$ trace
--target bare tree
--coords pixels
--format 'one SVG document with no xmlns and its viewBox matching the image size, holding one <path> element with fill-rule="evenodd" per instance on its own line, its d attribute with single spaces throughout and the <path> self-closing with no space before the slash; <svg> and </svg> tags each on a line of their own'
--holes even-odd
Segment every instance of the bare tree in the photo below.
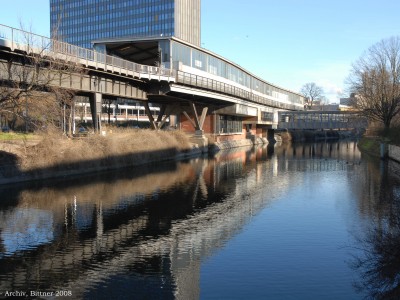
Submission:
<svg viewBox="0 0 400 300">
<path fill-rule="evenodd" d="M 322 88 L 316 85 L 316 83 L 312 82 L 310 82 L 303 85 L 300 92 L 306 99 L 307 103 L 310 108 L 312 107 L 314 101 L 322 99 L 324 92 Z"/>
<path fill-rule="evenodd" d="M 357 94 L 356 107 L 367 117 L 371 120 L 377 121 L 383 124 L 385 129 L 389 129 L 394 118 L 398 114 L 400 110 L 400 37 L 391 37 L 391 38 L 383 40 L 369 48 L 363 56 L 353 65 L 348 81 L 351 91 Z"/>
<path fill-rule="evenodd" d="M 60 121 L 61 115 L 61 110 L 54 108 L 59 107 L 66 103 L 70 107 L 74 92 L 72 90 L 66 91 L 62 88 L 62 82 L 70 80 L 70 75 L 75 72 L 80 72 L 81 68 L 79 64 L 67 55 L 60 55 L 57 50 L 59 44 L 51 40 L 30 34 L 22 30 L 15 30 L 15 34 L 19 36 L 20 51 L 15 55 L 3 55 L 4 59 L 0 59 L 0 114 L 7 117 L 11 120 L 15 120 L 19 119 L 24 121 L 27 129 L 29 125 L 37 128 L 56 116 Z"/>
</svg>

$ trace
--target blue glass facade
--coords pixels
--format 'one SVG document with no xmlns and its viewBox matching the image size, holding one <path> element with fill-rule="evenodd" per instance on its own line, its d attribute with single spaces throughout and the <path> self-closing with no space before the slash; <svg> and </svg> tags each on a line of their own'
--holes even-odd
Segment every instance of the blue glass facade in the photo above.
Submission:
<svg viewBox="0 0 400 300">
<path fill-rule="evenodd" d="M 195 45 L 200 45 L 200 0 L 50 0 L 50 21 L 52 37 L 60 39 L 66 42 L 87 48 L 91 48 L 93 40 L 109 38 L 134 37 L 167 36 L 175 36 Z"/>
</svg>

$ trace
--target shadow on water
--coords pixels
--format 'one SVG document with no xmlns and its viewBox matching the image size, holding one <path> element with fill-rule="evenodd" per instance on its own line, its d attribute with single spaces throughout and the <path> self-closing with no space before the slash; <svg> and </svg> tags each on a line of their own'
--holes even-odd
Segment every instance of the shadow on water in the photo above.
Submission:
<svg viewBox="0 0 400 300">
<path fill-rule="evenodd" d="M 73 282 L 83 276 L 95 286 L 105 278 L 117 277 L 107 285 L 117 284 L 122 279 L 120 274 L 107 271 L 103 272 L 96 272 L 90 269 L 98 266 L 112 264 L 125 271 L 128 269 L 138 291 L 145 290 L 147 294 L 151 288 L 143 289 L 142 272 L 146 273 L 148 285 L 152 276 L 155 287 L 166 286 L 165 290 L 170 292 L 174 285 L 170 275 L 171 263 L 178 264 L 178 269 L 183 268 L 195 258 L 186 258 L 181 262 L 172 262 L 168 254 L 165 258 L 162 247 L 170 251 L 170 231 L 174 225 L 175 231 L 182 231 L 181 240 L 186 236 L 190 237 L 191 231 L 185 228 L 192 228 L 194 232 L 209 227 L 210 221 L 202 220 L 194 217 L 213 205 L 216 218 L 222 211 L 226 211 L 223 206 L 230 181 L 244 177 L 249 170 L 244 166 L 253 165 L 246 160 L 256 160 L 258 154 L 265 158 L 264 150 L 255 151 L 250 149 L 238 150 L 218 154 L 214 160 L 198 158 L 188 161 L 161 163 L 100 174 L 95 174 L 72 178 L 50 180 L 41 183 L 35 182 L 28 185 L 15 185 L 11 188 L 1 188 L 0 234 L 1 244 L 0 265 L 0 290 L 16 286 L 26 289 L 50 289 L 68 282 Z M 186 218 L 195 223 L 178 226 L 177 222 L 185 222 Z M 141 253 L 140 255 L 128 255 L 130 251 Z M 213 216 L 212 212 L 208 212 L 206 219 Z M 155 295 L 162 290 L 153 288 Z"/>
<path fill-rule="evenodd" d="M 249 170 L 245 167 L 248 159 L 256 160 L 256 152 L 250 149 L 218 154 L 214 160 L 199 158 L 186 161 L 161 163 L 99 174 L 82 176 L 77 178 L 58 179 L 32 183 L 28 186 L 18 185 L 0 190 L 2 201 L 0 209 L 0 291 L 15 286 L 25 289 L 46 290 L 71 282 L 70 288 L 83 297 L 88 286 L 101 286 L 92 290 L 102 290 L 102 281 L 108 278 L 107 286 L 130 280 L 135 284 L 129 286 L 148 294 L 151 289 L 155 297 L 171 298 L 175 284 L 171 276 L 171 269 L 175 269 L 174 276 L 185 278 L 185 274 L 180 275 L 180 269 L 193 269 L 193 275 L 198 274 L 196 261 L 203 255 L 219 245 L 211 244 L 194 256 L 172 259 L 168 253 L 176 253 L 172 245 L 210 226 L 211 222 L 201 218 L 218 217 L 222 210 L 229 215 L 224 203 L 227 197 L 224 186 L 230 181 L 244 177 Z M 209 216 L 200 217 L 202 212 L 206 213 L 208 206 L 213 206 L 213 210 L 208 212 Z M 146 273 L 148 289 L 143 289 L 144 281 L 142 272 Z M 178 240 L 171 230 L 181 233 Z M 165 287 L 168 297 L 159 287 Z M 120 272 L 130 274 L 126 279 Z M 230 236 L 216 239 L 221 242 Z M 114 269 L 123 271 L 110 271 L 110 264 Z M 82 282 L 77 288 L 76 281 Z"/>
<path fill-rule="evenodd" d="M 380 164 L 370 164 L 370 174 L 362 184 L 369 186 L 360 196 L 369 203 L 370 209 L 366 209 L 364 212 L 372 215 L 371 221 L 368 225 L 363 235 L 357 235 L 360 247 L 360 254 L 354 256 L 350 263 L 351 267 L 359 273 L 359 280 L 354 284 L 359 292 L 366 294 L 368 298 L 375 299 L 400 299 L 400 177 L 399 175 L 400 165 L 393 161 L 381 161 Z"/>
<path fill-rule="evenodd" d="M 182 180 L 176 176 L 168 175 L 177 171 L 178 165 L 182 168 L 188 163 L 183 161 L 179 163 L 173 162 L 165 162 L 129 168 L 124 168 L 117 171 L 105 171 L 96 173 L 84 174 L 80 176 L 70 176 L 63 178 L 56 178 L 39 181 L 33 181 L 0 186 L 0 209 L 5 209 L 16 205 L 25 199 L 31 198 L 31 201 L 37 201 L 41 204 L 45 198 L 49 200 L 41 205 L 44 209 L 48 204 L 51 206 L 60 199 L 64 200 L 69 198 L 73 198 L 77 195 L 82 195 L 82 197 L 88 199 L 96 195 L 98 199 L 108 194 L 113 195 L 106 190 L 115 191 L 115 185 L 119 182 L 132 181 L 136 179 L 142 178 L 142 182 L 136 186 L 133 182 L 131 190 L 135 189 L 142 193 L 146 187 L 150 190 L 158 184 L 162 184 L 167 185 L 169 180 L 173 184 Z M 49 191 L 55 194 L 52 198 L 48 195 Z M 157 178 L 157 180 L 152 182 L 152 178 Z M 146 184 L 149 180 L 152 184 Z M 117 198 L 122 195 L 116 195 Z"/>
<path fill-rule="evenodd" d="M 154 162 L 172 160 L 179 153 L 175 147 L 166 149 L 126 154 L 120 155 L 110 156 L 103 158 L 97 158 L 58 164 L 44 167 L 37 167 L 27 170 L 21 169 L 16 156 L 0 150 L 0 184 L 9 184 L 15 182 L 23 182 L 40 181 L 58 177 L 62 178 L 75 176 L 79 177 L 83 174 L 93 174 L 110 170 L 122 169 L 128 166 L 131 168 L 140 168 Z"/>
<path fill-rule="evenodd" d="M 199 299 L 201 262 L 222 247 L 248 224 L 255 215 L 278 198 L 290 186 L 304 184 L 301 176 L 296 176 L 294 172 L 326 172 L 366 167 L 365 177 L 354 178 L 359 181 L 355 191 L 361 213 L 380 218 L 379 231 L 373 230 L 365 243 L 367 254 L 373 253 L 374 257 L 359 258 L 354 264 L 360 274 L 372 267 L 373 273 L 384 268 L 377 266 L 384 259 L 379 257 L 384 249 L 395 249 L 396 243 L 390 244 L 388 240 L 390 235 L 399 240 L 398 200 L 400 192 L 392 178 L 380 177 L 380 169 L 373 164 L 360 165 L 361 155 L 357 150 L 355 142 L 329 142 L 270 146 L 251 149 L 236 149 L 218 153 L 210 159 L 200 158 L 178 162 L 168 162 L 91 175 L 33 183 L 28 186 L 16 185 L 11 188 L 0 188 L 0 291 L 10 289 L 39 290 L 44 291 L 59 288 L 73 291 L 75 298 L 105 298 L 115 296 L 117 291 L 137 298 L 190 299 Z M 384 273 L 398 274 L 398 251 L 385 258 L 385 264 L 390 262 L 391 266 Z M 374 282 L 367 282 L 361 287 L 367 289 Z M 384 207 L 383 212 L 379 212 L 378 207 Z M 378 187 L 371 193 L 371 187 Z"/>
</svg>

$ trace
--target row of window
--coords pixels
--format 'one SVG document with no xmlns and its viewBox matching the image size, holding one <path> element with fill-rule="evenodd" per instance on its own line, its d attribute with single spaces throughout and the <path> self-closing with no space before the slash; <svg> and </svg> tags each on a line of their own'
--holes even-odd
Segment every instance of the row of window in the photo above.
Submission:
<svg viewBox="0 0 400 300">
<path fill-rule="evenodd" d="M 139 22 L 135 25 L 138 25 L 134 27 L 127 25 L 123 25 L 117 22 L 111 22 L 106 24 L 102 23 L 86 23 L 85 26 L 72 26 L 72 24 L 65 24 L 59 27 L 61 29 L 68 32 L 69 31 L 82 32 L 95 30 L 108 31 L 113 31 L 114 34 L 118 34 L 119 29 L 130 29 L 134 32 L 138 26 L 140 28 L 145 28 L 149 30 L 156 28 L 160 28 L 173 29 L 173 19 L 168 22 L 161 23 L 144 22 L 146 21 Z"/>
<path fill-rule="evenodd" d="M 148 25 L 144 23 L 140 26 L 134 27 L 130 27 L 126 26 L 122 27 L 116 25 L 112 26 L 112 24 L 109 26 L 103 26 L 91 25 L 83 27 L 60 27 L 58 31 L 63 37 L 67 37 L 70 35 L 81 34 L 87 36 L 90 32 L 91 36 L 95 37 L 103 35 L 113 37 L 120 37 L 126 35 L 133 35 L 139 33 L 147 33 L 148 36 L 155 35 L 159 35 L 161 31 L 164 35 L 173 30 L 173 24 L 169 23 L 164 24 Z M 68 39 L 64 40 L 68 42 Z"/>
<path fill-rule="evenodd" d="M 90 23 L 97 22 L 108 22 L 119 23 L 123 25 L 132 25 L 143 22 L 150 22 L 155 23 L 166 20 L 173 19 L 174 15 L 173 11 L 163 11 L 162 13 L 150 14 L 142 14 L 134 13 L 128 14 L 120 12 L 112 12 L 108 14 L 99 14 L 93 15 L 86 11 L 80 11 L 77 15 L 65 14 L 60 17 L 56 14 L 51 16 L 51 22 L 56 23 L 60 18 L 63 20 L 63 24 L 67 23 L 70 25 L 74 25 Z"/>
<path fill-rule="evenodd" d="M 51 15 L 57 18 L 61 17 L 65 18 L 83 16 L 81 15 L 91 16 L 89 15 L 95 16 L 98 20 L 105 19 L 109 19 L 115 17 L 131 17 L 137 15 L 153 15 L 162 14 L 167 12 L 170 13 L 174 11 L 173 3 L 159 4 L 152 4 L 147 3 L 140 6 L 133 6 L 118 8 L 113 7 L 113 4 L 103 5 L 100 2 L 95 5 L 82 5 L 75 7 L 69 7 L 70 4 L 76 4 L 76 2 L 72 1 L 65 4 L 53 4 L 51 7 Z"/>
<path fill-rule="evenodd" d="M 171 30 L 174 28 L 173 23 L 173 18 L 162 23 L 158 23 L 142 21 L 135 23 L 135 26 L 127 25 L 118 22 L 102 23 L 94 23 L 96 22 L 82 24 L 78 26 L 69 22 L 66 22 L 62 25 L 58 27 L 58 29 L 67 32 L 71 32 L 77 33 L 96 30 L 97 31 L 113 31 L 114 35 L 117 35 L 120 29 L 130 29 L 132 32 L 137 31 L 137 28 L 147 28 L 147 30 L 158 30 L 162 29 L 167 30 Z"/>
<path fill-rule="evenodd" d="M 222 77 L 237 83 L 259 93 L 273 97 L 281 101 L 302 104 L 303 100 L 301 96 L 297 94 L 289 92 L 269 84 L 252 76 L 241 69 L 223 60 L 197 49 L 195 49 L 177 42 L 172 42 L 172 61 L 179 61 L 188 66 L 199 69 L 214 75 Z M 163 53 L 169 53 L 168 47 L 163 47 Z"/>
<path fill-rule="evenodd" d="M 261 120 L 267 122 L 273 122 L 274 116 L 274 114 L 270 112 L 268 112 L 262 111 L 261 114 Z"/>
<path fill-rule="evenodd" d="M 218 117 L 217 120 L 216 129 L 217 133 L 242 133 L 243 126 L 242 119 L 241 117 L 224 115 L 219 115 L 219 119 Z"/>
<path fill-rule="evenodd" d="M 144 10 L 152 10 L 173 8 L 174 4 L 174 0 L 110 0 L 50 0 L 51 12 L 58 11 L 64 9 L 66 10 L 77 9 L 85 7 L 92 7 L 94 6 L 103 9 L 111 10 L 116 9 L 123 9 L 135 7 Z"/>
</svg>

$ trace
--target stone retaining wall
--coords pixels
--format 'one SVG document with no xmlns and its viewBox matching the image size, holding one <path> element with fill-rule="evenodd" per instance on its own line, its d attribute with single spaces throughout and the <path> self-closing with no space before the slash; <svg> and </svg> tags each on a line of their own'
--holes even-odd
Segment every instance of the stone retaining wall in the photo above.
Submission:
<svg viewBox="0 0 400 300">
<path fill-rule="evenodd" d="M 253 146 L 253 142 L 249 139 L 243 139 L 241 140 L 228 140 L 220 142 L 218 142 L 212 145 L 210 145 L 210 148 L 211 152 L 216 152 L 221 150 L 234 148 L 241 147 Z"/>
<path fill-rule="evenodd" d="M 388 156 L 389 158 L 394 160 L 398 162 L 400 162 L 400 147 L 398 146 L 392 145 L 388 145 Z"/>
</svg>

